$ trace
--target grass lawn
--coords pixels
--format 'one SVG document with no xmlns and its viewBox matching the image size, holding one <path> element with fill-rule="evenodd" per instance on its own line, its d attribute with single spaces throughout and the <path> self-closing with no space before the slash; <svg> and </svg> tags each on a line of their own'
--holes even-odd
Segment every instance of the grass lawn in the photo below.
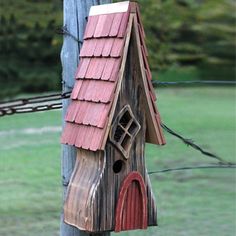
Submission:
<svg viewBox="0 0 236 236">
<path fill-rule="evenodd" d="M 61 198 L 62 194 L 60 174 L 60 139 L 61 111 L 46 112 L 12 116 L 0 118 L 0 236 L 54 236 L 59 235 L 59 222 L 61 207 Z M 212 170 L 193 170 L 163 173 L 151 176 L 152 185 L 156 195 L 158 209 L 159 227 L 150 228 L 146 231 L 137 231 L 120 233 L 121 236 L 182 236 L 186 235 L 197 236 L 230 236 L 236 235 L 236 171 L 232 169 L 216 169 Z M 223 87 L 197 87 L 192 88 L 158 89 L 158 104 L 162 117 L 163 123 L 186 137 L 191 138 L 204 148 L 217 154 L 228 161 L 236 161 L 236 138 L 235 133 L 236 123 L 236 113 L 235 106 L 236 92 L 235 88 Z M 164 168 L 215 163 L 215 161 L 202 155 L 181 143 L 180 141 L 166 133 L 167 145 L 161 148 L 153 145 L 147 145 L 146 152 L 146 160 L 150 171 Z"/>
</svg>

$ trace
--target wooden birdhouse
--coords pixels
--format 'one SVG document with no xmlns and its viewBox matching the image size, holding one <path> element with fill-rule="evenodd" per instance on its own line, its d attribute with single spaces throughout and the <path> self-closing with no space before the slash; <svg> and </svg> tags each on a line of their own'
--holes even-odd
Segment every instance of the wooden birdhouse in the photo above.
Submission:
<svg viewBox="0 0 236 236">
<path fill-rule="evenodd" d="M 149 226 L 157 226 L 157 217 L 156 206 L 145 164 L 145 142 L 161 145 L 166 144 L 162 131 L 160 117 L 155 103 L 156 99 L 154 90 L 151 81 L 151 72 L 148 64 L 144 30 L 141 20 L 138 5 L 132 2 L 116 3 L 91 7 L 84 36 L 84 40 L 80 55 L 80 62 L 75 76 L 76 80 L 71 96 L 72 101 L 69 107 L 65 118 L 66 122 L 62 136 L 62 143 L 75 146 L 77 150 L 77 161 L 69 185 L 66 200 L 64 206 L 64 218 L 65 222 L 82 230 L 90 232 L 113 231 L 121 231 L 137 229 L 145 229 Z"/>
</svg>

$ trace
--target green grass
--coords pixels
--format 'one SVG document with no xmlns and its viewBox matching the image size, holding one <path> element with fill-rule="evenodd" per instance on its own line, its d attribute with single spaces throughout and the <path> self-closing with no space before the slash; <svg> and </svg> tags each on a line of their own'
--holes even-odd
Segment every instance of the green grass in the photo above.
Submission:
<svg viewBox="0 0 236 236">
<path fill-rule="evenodd" d="M 60 149 L 59 139 L 60 135 L 61 111 L 48 112 L 2 117 L 0 122 L 0 235 L 7 236 L 50 236 L 59 235 L 59 222 L 61 206 Z M 152 185 L 157 199 L 159 226 L 150 228 L 146 231 L 136 231 L 120 233 L 121 236 L 182 236 L 186 235 L 197 236 L 201 235 L 214 236 L 232 236 L 236 234 L 236 172 L 232 169 L 218 169 L 216 170 L 193 170 L 164 173 L 151 176 Z M 158 89 L 158 106 L 161 113 L 163 122 L 168 126 L 184 136 L 192 139 L 206 149 L 215 153 L 229 161 L 236 161 L 236 151 L 235 147 L 236 141 L 235 133 L 236 123 L 235 119 L 236 115 L 235 104 L 236 93 L 235 88 L 225 87 L 220 88 L 198 87 L 194 88 Z M 206 157 L 186 146 L 169 134 L 165 133 L 167 145 L 163 147 L 157 147 L 153 145 L 147 145 L 146 158 L 149 170 L 157 170 L 165 168 L 214 163 L 212 159 Z M 48 127 L 48 133 L 45 128 L 41 127 Z"/>
</svg>

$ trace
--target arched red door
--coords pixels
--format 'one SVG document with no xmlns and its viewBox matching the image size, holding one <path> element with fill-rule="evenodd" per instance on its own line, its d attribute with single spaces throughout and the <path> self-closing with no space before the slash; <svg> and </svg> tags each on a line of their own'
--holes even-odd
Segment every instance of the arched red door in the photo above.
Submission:
<svg viewBox="0 0 236 236">
<path fill-rule="evenodd" d="M 118 232 L 127 230 L 140 229 L 147 229 L 147 198 L 146 187 L 144 181 L 142 177 L 139 173 L 135 171 L 130 173 L 125 179 L 122 184 L 120 192 L 116 209 L 115 232 Z"/>
</svg>

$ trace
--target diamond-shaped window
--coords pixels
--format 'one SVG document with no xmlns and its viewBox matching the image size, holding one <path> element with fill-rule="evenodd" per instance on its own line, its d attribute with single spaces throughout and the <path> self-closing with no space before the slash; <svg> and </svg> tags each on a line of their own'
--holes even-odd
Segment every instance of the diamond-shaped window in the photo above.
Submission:
<svg viewBox="0 0 236 236">
<path fill-rule="evenodd" d="M 111 129 L 110 138 L 111 142 L 118 148 L 126 159 L 128 159 L 131 146 L 134 139 L 141 127 L 137 120 L 135 118 L 133 114 L 129 105 L 126 105 L 120 112 L 114 122 Z"/>
</svg>

